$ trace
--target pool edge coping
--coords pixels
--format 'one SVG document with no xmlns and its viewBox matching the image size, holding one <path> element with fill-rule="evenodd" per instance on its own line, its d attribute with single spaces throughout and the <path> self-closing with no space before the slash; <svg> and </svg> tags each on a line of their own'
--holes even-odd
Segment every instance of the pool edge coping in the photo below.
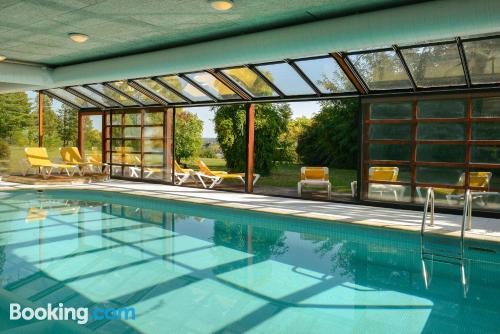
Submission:
<svg viewBox="0 0 500 334">
<path fill-rule="evenodd" d="M 118 188 L 109 188 L 102 185 L 56 185 L 58 186 L 43 187 L 27 186 L 22 188 L 18 188 L 10 186 L 0 186 L 0 191 L 22 191 L 51 190 L 87 190 L 107 192 L 114 192 L 137 196 L 191 203 L 196 204 L 214 205 L 223 208 L 230 208 L 260 213 L 267 213 L 298 218 L 304 218 L 316 220 L 328 223 L 342 223 L 373 227 L 378 228 L 420 233 L 421 229 L 420 226 L 402 224 L 392 224 L 385 222 L 369 220 L 357 220 L 331 214 L 317 213 L 311 211 L 306 213 L 302 212 L 298 213 L 294 210 L 278 208 L 255 207 L 255 205 L 245 204 L 217 199 L 218 200 L 214 200 L 203 198 L 186 197 L 169 193 L 158 194 L 147 190 L 142 190 Z M 451 229 L 444 227 L 435 228 L 428 226 L 425 233 L 456 238 L 460 238 L 460 231 Z M 472 240 L 500 243 L 500 236 L 474 233 L 465 231 L 465 239 Z"/>
</svg>

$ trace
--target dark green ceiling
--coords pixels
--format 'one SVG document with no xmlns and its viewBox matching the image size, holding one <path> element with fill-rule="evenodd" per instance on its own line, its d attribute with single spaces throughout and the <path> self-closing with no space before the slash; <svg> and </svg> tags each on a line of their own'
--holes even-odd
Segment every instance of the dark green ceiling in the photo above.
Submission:
<svg viewBox="0 0 500 334">
<path fill-rule="evenodd" d="M 210 7 L 208 0 L 24 0 L 0 0 L 0 54 L 14 60 L 39 63 L 56 66 L 78 63 L 182 45 L 306 22 L 393 7 L 423 1 L 405 0 L 262 0 L 235 0 L 235 7 L 227 12 L 218 12 Z M 87 33 L 91 38 L 87 43 L 79 44 L 72 42 L 66 35 L 71 32 Z"/>
</svg>

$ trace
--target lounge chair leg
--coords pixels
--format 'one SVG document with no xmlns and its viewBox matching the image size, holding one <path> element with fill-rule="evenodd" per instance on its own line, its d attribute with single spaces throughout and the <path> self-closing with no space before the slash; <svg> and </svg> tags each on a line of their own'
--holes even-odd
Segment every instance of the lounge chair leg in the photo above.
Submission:
<svg viewBox="0 0 500 334">
<path fill-rule="evenodd" d="M 357 181 L 352 181 L 351 184 L 351 190 L 352 198 L 356 198 L 357 186 Z"/>
<path fill-rule="evenodd" d="M 200 174 L 196 173 L 198 174 L 195 174 L 198 178 L 204 188 L 207 188 L 207 186 L 203 180 Z"/>
<path fill-rule="evenodd" d="M 301 184 L 302 183 L 298 182 L 297 187 L 298 197 L 301 197 L 301 189 L 302 191 L 301 187 Z"/>
<path fill-rule="evenodd" d="M 221 183 L 222 183 L 222 178 L 216 179 L 218 178 L 214 179 L 212 183 L 209 187 L 211 189 L 215 187 L 217 185 Z"/>
<path fill-rule="evenodd" d="M 328 184 L 327 189 L 328 187 L 328 200 L 332 199 L 331 198 L 331 184 Z"/>
</svg>

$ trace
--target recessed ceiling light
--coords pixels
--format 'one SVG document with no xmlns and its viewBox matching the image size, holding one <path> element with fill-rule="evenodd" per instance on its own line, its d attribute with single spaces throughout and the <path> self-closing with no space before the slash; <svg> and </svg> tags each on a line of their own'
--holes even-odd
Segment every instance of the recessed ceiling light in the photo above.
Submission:
<svg viewBox="0 0 500 334">
<path fill-rule="evenodd" d="M 233 1 L 229 0 L 212 0 L 210 1 L 212 8 L 213 8 L 220 11 L 226 11 L 232 8 L 234 4 L 233 5 Z"/>
<path fill-rule="evenodd" d="M 89 36 L 85 34 L 79 33 L 69 33 L 68 36 L 74 41 L 78 43 L 82 43 L 86 42 L 89 38 Z"/>
<path fill-rule="evenodd" d="M 0 62 L 5 60 L 8 58 L 6 56 L 0 55 Z"/>
</svg>

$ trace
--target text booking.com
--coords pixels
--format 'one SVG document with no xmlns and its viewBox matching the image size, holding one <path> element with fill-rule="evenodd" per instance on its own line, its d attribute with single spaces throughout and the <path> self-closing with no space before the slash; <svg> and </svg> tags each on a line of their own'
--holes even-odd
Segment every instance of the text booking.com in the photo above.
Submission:
<svg viewBox="0 0 500 334">
<path fill-rule="evenodd" d="M 91 309 L 84 307 L 80 307 L 76 308 L 72 307 L 64 307 L 63 303 L 59 303 L 57 307 L 47 303 L 47 307 L 29 308 L 31 307 L 21 307 L 21 305 L 16 303 L 10 303 L 10 320 L 30 320 L 34 319 L 39 320 L 53 321 L 72 320 L 77 322 L 78 324 L 83 325 L 92 320 L 135 320 L 135 310 L 133 307 L 125 308 L 102 308 L 98 307 Z"/>
</svg>

